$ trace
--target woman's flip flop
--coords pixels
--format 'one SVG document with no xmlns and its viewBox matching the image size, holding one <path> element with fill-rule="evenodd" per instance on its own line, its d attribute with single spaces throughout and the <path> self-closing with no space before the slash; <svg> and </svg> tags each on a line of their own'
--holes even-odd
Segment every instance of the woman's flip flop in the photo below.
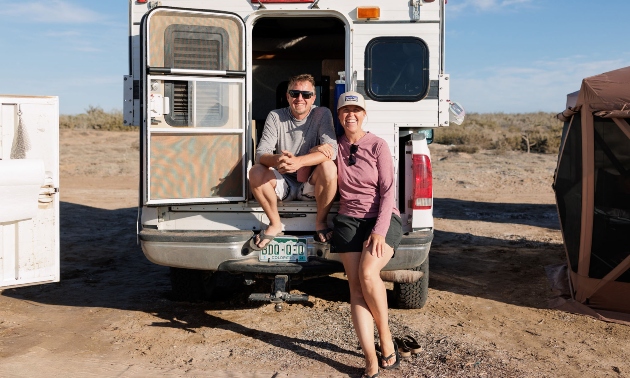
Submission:
<svg viewBox="0 0 630 378">
<path fill-rule="evenodd" d="M 393 340 L 394 349 L 394 353 L 393 353 L 386 357 L 381 357 L 381 368 L 387 370 L 395 369 L 399 367 L 400 363 L 400 355 L 398 346 L 395 340 Z M 396 358 L 394 363 L 390 365 L 384 366 L 383 363 L 384 361 L 388 361 L 395 357 Z"/>
</svg>

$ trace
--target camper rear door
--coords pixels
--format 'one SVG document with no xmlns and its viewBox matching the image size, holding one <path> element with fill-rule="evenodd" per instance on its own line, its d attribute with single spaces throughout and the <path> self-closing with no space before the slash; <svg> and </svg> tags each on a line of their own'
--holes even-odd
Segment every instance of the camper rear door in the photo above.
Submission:
<svg viewBox="0 0 630 378">
<path fill-rule="evenodd" d="M 150 205 L 204 204 L 245 200 L 247 152 L 250 148 L 247 124 L 245 52 L 245 28 L 243 20 L 234 13 L 158 7 L 147 13 L 142 22 L 144 55 L 142 84 L 144 107 L 144 163 L 143 204 Z"/>
</svg>

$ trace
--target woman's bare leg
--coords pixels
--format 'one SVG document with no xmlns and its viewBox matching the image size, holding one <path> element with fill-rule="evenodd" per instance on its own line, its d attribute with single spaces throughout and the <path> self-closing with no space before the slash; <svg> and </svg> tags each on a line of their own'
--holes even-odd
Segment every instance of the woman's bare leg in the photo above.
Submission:
<svg viewBox="0 0 630 378">
<path fill-rule="evenodd" d="M 374 344 L 374 321 L 362 292 L 361 284 L 359 280 L 359 268 L 361 260 L 361 252 L 350 252 L 348 253 L 342 253 L 341 257 L 347 277 L 349 283 L 351 299 L 350 298 L 352 322 L 365 357 L 366 364 L 365 373 L 371 375 L 377 373 L 379 369 L 378 360 Z"/>
<path fill-rule="evenodd" d="M 361 255 L 361 260 L 359 264 L 359 281 L 361 285 L 361 291 L 376 325 L 379 335 L 382 354 L 384 358 L 395 352 L 391 332 L 388 323 L 388 308 L 386 288 L 380 276 L 380 272 L 390 260 L 394 252 L 390 246 L 385 244 L 383 247 L 383 256 L 379 258 L 373 255 L 365 248 Z M 396 362 L 394 358 L 382 361 L 384 366 L 390 365 Z"/>
</svg>

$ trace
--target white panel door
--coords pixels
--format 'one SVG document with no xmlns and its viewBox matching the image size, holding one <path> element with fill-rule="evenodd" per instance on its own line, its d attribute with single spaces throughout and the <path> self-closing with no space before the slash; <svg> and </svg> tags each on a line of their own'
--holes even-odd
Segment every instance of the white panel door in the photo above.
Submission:
<svg viewBox="0 0 630 378">
<path fill-rule="evenodd" d="M 60 281 L 59 231 L 59 118 L 58 97 L 12 96 L 0 96 L 0 288 L 5 288 Z"/>
</svg>

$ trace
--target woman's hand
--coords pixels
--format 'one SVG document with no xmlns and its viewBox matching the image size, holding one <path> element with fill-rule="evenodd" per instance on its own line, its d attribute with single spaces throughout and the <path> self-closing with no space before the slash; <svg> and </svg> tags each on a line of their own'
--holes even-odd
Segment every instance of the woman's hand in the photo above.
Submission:
<svg viewBox="0 0 630 378">
<path fill-rule="evenodd" d="M 323 143 L 325 144 L 317 145 L 310 149 L 309 153 L 319 152 L 325 155 L 328 159 L 332 160 L 334 152 L 333 147 L 327 143 Z"/>
<path fill-rule="evenodd" d="M 364 243 L 365 248 L 369 249 L 370 254 L 379 258 L 383 256 L 384 247 L 382 247 L 386 244 L 385 237 L 378 234 L 372 233 Z"/>
</svg>

